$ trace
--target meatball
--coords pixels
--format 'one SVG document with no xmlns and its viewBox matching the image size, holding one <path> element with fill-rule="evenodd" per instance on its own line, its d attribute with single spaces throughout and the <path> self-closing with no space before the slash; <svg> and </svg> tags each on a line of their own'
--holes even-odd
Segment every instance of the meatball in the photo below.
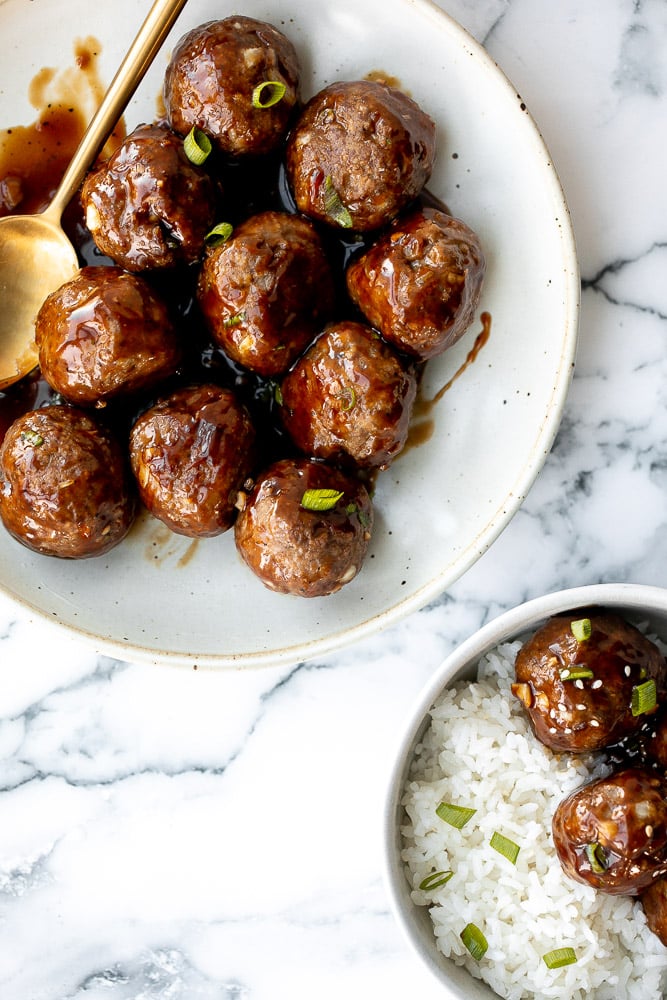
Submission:
<svg viewBox="0 0 667 1000">
<path fill-rule="evenodd" d="M 132 470 L 138 483 L 140 498 L 151 513 L 176 533 L 192 537 L 208 537 L 218 535 L 231 527 L 236 511 L 237 496 L 252 468 L 254 457 L 255 433 L 249 414 L 232 391 L 209 384 L 180 389 L 144 412 L 135 423 L 130 434 L 130 458 Z"/>
<path fill-rule="evenodd" d="M 367 326 L 351 321 L 343 321 L 329 326 L 288 373 L 281 385 L 281 416 L 288 434 L 302 452 L 317 458 L 354 463 L 363 468 L 386 468 L 401 450 L 406 442 L 417 387 L 415 373 L 406 369 L 396 354 Z"/>
<path fill-rule="evenodd" d="M 485 270 L 485 259 L 477 236 L 466 224 L 434 208 L 424 208 L 396 221 L 389 230 L 362 255 L 355 258 L 347 270 L 346 279 L 349 294 L 369 322 L 380 330 L 385 339 L 401 350 L 421 360 L 426 360 L 440 354 L 459 340 L 471 323 L 480 298 Z"/>
<path fill-rule="evenodd" d="M 152 385 L 175 371 L 180 359 L 180 348 L 166 306 L 143 279 L 117 267 L 86 267 L 46 298 L 37 316 L 35 330 L 41 371 L 47 382 L 66 399 L 81 405 L 102 401 Z"/>
<path fill-rule="evenodd" d="M 653 933 L 657 935 L 663 944 L 667 947 L 667 878 L 661 877 L 653 880 L 641 897 L 641 903 L 645 913 L 648 926 Z"/>
<path fill-rule="evenodd" d="M 194 125 L 204 131 L 221 152 L 232 156 L 266 154 L 276 149 L 283 139 L 299 96 L 299 63 L 293 44 L 272 24 L 242 16 L 233 16 L 205 23 L 186 34 L 177 44 L 167 68 L 164 85 L 164 100 L 169 123 L 175 131 L 185 136 Z"/>
<path fill-rule="evenodd" d="M 667 777 L 637 768 L 629 768 L 608 777 L 594 781 L 574 792 L 558 805 L 552 821 L 554 844 L 564 871 L 573 878 L 609 894 L 638 894 L 656 878 L 667 873 Z"/>
<path fill-rule="evenodd" d="M 559 615 L 547 621 L 519 651 L 515 665 L 516 682 L 511 690 L 525 705 L 536 737 L 552 749 L 579 752 L 601 749 L 615 744 L 638 731 L 655 707 L 651 699 L 645 700 L 655 684 L 655 705 L 659 704 L 667 692 L 665 661 L 658 648 L 637 629 L 616 614 L 593 611 L 584 619 L 579 614 Z M 580 639 L 574 634 L 578 629 L 574 621 L 590 622 L 590 638 Z"/>
<path fill-rule="evenodd" d="M 286 162 L 288 178 L 297 207 L 303 213 L 331 225 L 361 231 L 373 230 L 387 223 L 410 201 L 418 195 L 430 177 L 435 156 L 435 125 L 411 98 L 381 82 L 353 81 L 332 84 L 313 97 L 299 117 L 287 143 Z"/>
<path fill-rule="evenodd" d="M 229 240 L 207 253 L 199 279 L 198 300 L 211 335 L 230 357 L 245 367 L 264 376 L 274 376 L 285 372 L 317 334 L 333 309 L 334 289 L 332 273 L 318 236 L 311 224 L 303 219 L 286 213 L 270 211 L 253 216 L 240 225 Z"/>
<path fill-rule="evenodd" d="M 337 470 L 307 459 L 284 459 L 275 463 L 261 475 L 234 524 L 236 546 L 243 560 L 267 587 L 280 593 L 309 597 L 319 597 L 333 593 L 352 580 L 360 570 L 370 542 L 373 520 L 371 500 L 363 484 Z"/>
<path fill-rule="evenodd" d="M 119 543 L 127 534 L 134 517 L 135 501 L 123 453 L 117 441 L 84 411 L 65 405 L 53 405 L 28 412 L 14 421 L 5 436 L 0 453 L 0 516 L 7 530 L 19 541 L 38 553 L 65 558 L 82 558 L 100 555 Z"/>
<path fill-rule="evenodd" d="M 166 127 L 156 124 L 140 126 L 129 135 L 108 160 L 88 174 L 83 184 L 81 197 L 86 223 L 98 248 L 118 264 L 130 271 L 167 268 L 196 261 L 202 253 L 206 236 L 214 224 L 217 200 L 217 187 L 202 168 L 191 163 L 184 151 L 182 138 Z"/>
</svg>

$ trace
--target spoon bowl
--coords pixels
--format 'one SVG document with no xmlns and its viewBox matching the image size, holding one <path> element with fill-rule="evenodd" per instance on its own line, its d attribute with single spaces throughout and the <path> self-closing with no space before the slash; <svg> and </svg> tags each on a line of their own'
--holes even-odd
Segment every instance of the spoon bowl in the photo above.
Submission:
<svg viewBox="0 0 667 1000">
<path fill-rule="evenodd" d="M 74 247 L 61 227 L 62 212 L 79 187 L 85 174 L 106 142 L 187 0 L 155 0 L 146 18 L 83 137 L 48 208 L 42 214 L 9 216 L 0 219 L 0 390 L 12 385 L 36 367 L 38 359 L 34 336 L 34 322 L 40 307 L 47 296 L 74 275 L 79 265 Z"/>
</svg>

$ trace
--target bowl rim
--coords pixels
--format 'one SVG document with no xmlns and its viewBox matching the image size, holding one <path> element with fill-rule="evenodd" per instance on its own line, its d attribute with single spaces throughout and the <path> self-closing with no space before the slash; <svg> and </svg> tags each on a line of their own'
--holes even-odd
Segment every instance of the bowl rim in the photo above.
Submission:
<svg viewBox="0 0 667 1000">
<path fill-rule="evenodd" d="M 383 880 L 393 914 L 407 943 L 444 988 L 451 1000 L 471 1000 L 469 987 L 473 984 L 490 997 L 497 996 L 484 982 L 472 978 L 464 967 L 456 965 L 435 949 L 434 941 L 430 943 L 409 914 L 410 891 L 399 856 L 400 844 L 399 813 L 403 787 L 414 744 L 421 728 L 427 723 L 429 710 L 443 690 L 464 667 L 471 667 L 487 652 L 499 644 L 514 639 L 529 628 L 536 628 L 548 617 L 569 610 L 597 605 L 637 615 L 663 614 L 667 621 L 667 587 L 629 583 L 599 583 L 550 592 L 510 608 L 487 622 L 464 640 L 444 659 L 418 694 L 405 717 L 400 736 L 394 749 L 386 782 L 382 822 L 383 832 Z M 445 963 L 451 967 L 452 983 L 444 981 L 448 973 Z M 464 983 L 468 983 L 468 990 L 464 992 Z"/>
</svg>

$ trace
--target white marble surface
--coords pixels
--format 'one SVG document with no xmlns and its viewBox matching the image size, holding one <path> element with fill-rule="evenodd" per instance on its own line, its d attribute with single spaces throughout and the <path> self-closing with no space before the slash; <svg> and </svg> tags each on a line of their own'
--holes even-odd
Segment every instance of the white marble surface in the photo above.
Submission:
<svg viewBox="0 0 667 1000">
<path fill-rule="evenodd" d="M 214 1000 L 325 1000 L 443 996 L 404 944 L 390 914 L 381 878 L 380 819 L 385 769 L 408 705 L 449 649 L 491 616 L 527 598 L 564 587 L 603 581 L 667 582 L 667 2 L 658 0 L 442 0 L 442 6 L 482 41 L 522 94 L 550 147 L 572 210 L 584 282 L 578 364 L 560 434 L 527 502 L 489 552 L 442 599 L 376 638 L 320 661 L 238 675 L 137 666 L 97 657 L 64 634 L 31 622 L 6 601 L 0 599 L 0 996 L 5 1000 Z"/>
</svg>

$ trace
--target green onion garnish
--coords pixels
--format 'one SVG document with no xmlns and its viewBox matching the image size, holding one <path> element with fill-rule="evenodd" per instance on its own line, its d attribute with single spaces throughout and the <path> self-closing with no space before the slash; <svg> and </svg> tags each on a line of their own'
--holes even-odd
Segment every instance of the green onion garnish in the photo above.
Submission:
<svg viewBox="0 0 667 1000">
<path fill-rule="evenodd" d="M 238 326 L 245 320 L 246 316 L 245 312 L 241 311 L 225 319 L 223 323 L 223 328 L 227 329 Z"/>
<path fill-rule="evenodd" d="M 594 677 L 594 672 L 590 668 L 573 665 L 573 667 L 560 670 L 560 678 L 562 681 L 571 680 L 571 681 L 578 680 L 590 679 Z"/>
<path fill-rule="evenodd" d="M 355 390 L 353 386 L 346 386 L 341 392 L 337 394 L 338 398 L 344 400 L 344 405 L 341 406 L 341 411 L 346 412 L 352 409 L 356 405 L 357 399 Z"/>
<path fill-rule="evenodd" d="M 632 692 L 631 710 L 634 717 L 652 712 L 657 707 L 657 699 L 656 684 L 654 679 L 649 679 L 642 683 L 633 687 Z"/>
<path fill-rule="evenodd" d="M 600 874 L 607 870 L 608 866 L 607 856 L 601 844 L 595 842 L 586 845 L 585 850 L 586 856 L 589 862 L 591 869 L 594 873 Z"/>
<path fill-rule="evenodd" d="M 328 488 L 320 488 L 318 489 L 307 489 L 303 494 L 301 501 L 301 507 L 310 511 L 325 512 L 334 508 L 344 495 L 344 492 Z"/>
<path fill-rule="evenodd" d="M 473 958 L 478 961 L 483 957 L 488 948 L 488 943 L 482 931 L 473 923 L 469 923 L 460 933 L 460 937 L 463 943 Z"/>
<path fill-rule="evenodd" d="M 349 211 L 343 203 L 333 183 L 331 176 L 327 174 L 324 184 L 324 207 L 326 215 L 343 228 L 352 228 L 352 218 Z"/>
<path fill-rule="evenodd" d="M 286 91 L 286 85 L 281 81 L 265 81 L 253 88 L 252 97 L 252 107 L 259 109 L 267 109 L 279 103 L 285 95 Z"/>
<path fill-rule="evenodd" d="M 469 821 L 477 810 L 452 804 L 443 802 L 436 807 L 436 814 L 444 821 L 450 825 L 458 829 L 462 829 Z"/>
<path fill-rule="evenodd" d="M 282 390 L 280 384 L 276 384 L 274 392 L 274 399 L 278 406 L 283 406 L 283 397 Z"/>
<path fill-rule="evenodd" d="M 184 140 L 184 150 L 187 157 L 194 165 L 201 166 L 206 160 L 210 154 L 212 149 L 211 139 L 200 129 L 194 125 Z"/>
<path fill-rule="evenodd" d="M 420 882 L 419 887 L 420 890 L 427 891 L 436 889 L 444 885 L 452 878 L 454 873 L 451 869 L 446 871 L 437 871 L 432 873 L 426 877 Z"/>
<path fill-rule="evenodd" d="M 32 430 L 21 431 L 21 439 L 31 446 L 34 447 L 40 447 L 44 442 L 43 438 L 37 431 Z"/>
<path fill-rule="evenodd" d="M 579 643 L 587 640 L 591 637 L 592 631 L 592 625 L 590 619 L 586 618 L 572 621 L 570 627 L 572 633 Z"/>
<path fill-rule="evenodd" d="M 577 962 L 577 957 L 575 951 L 570 947 L 564 947 L 550 951 L 542 956 L 543 960 L 549 969 L 557 969 Z"/>
<path fill-rule="evenodd" d="M 222 244 L 228 240 L 232 234 L 233 228 L 231 224 L 227 222 L 222 222 L 213 227 L 206 235 L 205 240 L 206 244 L 214 247 Z"/>
<path fill-rule="evenodd" d="M 490 846 L 513 864 L 516 864 L 520 848 L 517 844 L 508 838 L 496 831 L 495 831 L 490 840 Z"/>
</svg>

